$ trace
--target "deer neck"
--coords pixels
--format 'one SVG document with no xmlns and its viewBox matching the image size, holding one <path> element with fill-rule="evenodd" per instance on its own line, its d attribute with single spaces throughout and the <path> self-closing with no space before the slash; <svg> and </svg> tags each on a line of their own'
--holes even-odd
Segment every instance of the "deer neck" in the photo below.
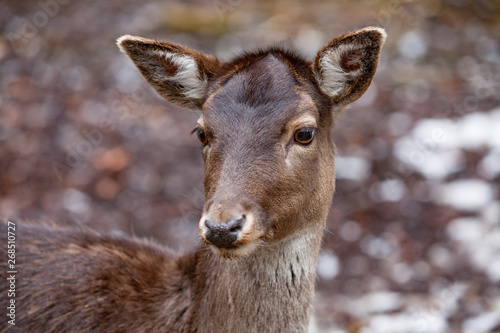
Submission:
<svg viewBox="0 0 500 333">
<path fill-rule="evenodd" d="M 231 259 L 220 258 L 206 248 L 200 251 L 205 258 L 198 275 L 198 288 L 204 291 L 198 294 L 195 324 L 198 332 L 307 332 L 309 317 L 313 299 L 317 260 L 320 248 L 322 230 L 315 234 L 302 235 L 295 238 L 283 241 L 273 246 L 266 246 L 243 258 Z"/>
</svg>

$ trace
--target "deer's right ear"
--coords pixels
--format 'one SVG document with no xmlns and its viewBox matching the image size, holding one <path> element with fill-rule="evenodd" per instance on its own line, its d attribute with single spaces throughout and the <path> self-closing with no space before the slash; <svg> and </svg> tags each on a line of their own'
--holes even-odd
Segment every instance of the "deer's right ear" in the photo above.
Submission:
<svg viewBox="0 0 500 333">
<path fill-rule="evenodd" d="M 200 108 L 206 96 L 208 83 L 209 79 L 215 75 L 219 66 L 219 62 L 216 58 L 177 44 L 158 41 L 127 35 L 121 37 L 117 40 L 117 44 L 122 52 L 128 55 L 152 87 L 163 97 L 170 102 L 180 106 L 191 108 Z"/>
</svg>

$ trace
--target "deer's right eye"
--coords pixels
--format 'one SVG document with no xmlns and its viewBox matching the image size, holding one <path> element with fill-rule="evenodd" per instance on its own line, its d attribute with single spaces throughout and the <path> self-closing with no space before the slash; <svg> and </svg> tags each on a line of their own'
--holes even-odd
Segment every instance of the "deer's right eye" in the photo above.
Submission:
<svg viewBox="0 0 500 333">
<path fill-rule="evenodd" d="M 206 134 L 204 130 L 200 128 L 197 128 L 196 130 L 199 141 L 204 145 L 207 145 L 208 143 L 208 139 Z"/>
</svg>

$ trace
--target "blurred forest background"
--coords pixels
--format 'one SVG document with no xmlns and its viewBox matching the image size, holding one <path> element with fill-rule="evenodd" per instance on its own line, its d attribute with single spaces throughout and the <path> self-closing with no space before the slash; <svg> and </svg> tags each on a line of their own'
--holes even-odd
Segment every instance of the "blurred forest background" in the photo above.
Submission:
<svg viewBox="0 0 500 333">
<path fill-rule="evenodd" d="M 126 33 L 176 42 L 228 59 L 244 50 L 276 43 L 296 48 L 311 59 L 321 46 L 339 34 L 370 25 L 385 27 L 389 35 L 373 85 L 345 114 L 332 135 L 338 147 L 337 168 L 337 192 L 330 212 L 318 269 L 317 292 L 311 332 L 338 332 L 381 333 L 500 332 L 500 2 L 496 0 L 447 0 L 271 1 L 245 0 L 137 1 L 5 0 L 0 3 L 0 215 L 20 218 L 85 224 L 101 232 L 112 232 L 147 237 L 184 252 L 194 249 L 198 243 L 197 225 L 203 202 L 203 171 L 201 149 L 196 137 L 189 134 L 197 118 L 196 112 L 181 109 L 162 100 L 145 82 L 130 60 L 115 47 L 115 39 Z"/>
</svg>

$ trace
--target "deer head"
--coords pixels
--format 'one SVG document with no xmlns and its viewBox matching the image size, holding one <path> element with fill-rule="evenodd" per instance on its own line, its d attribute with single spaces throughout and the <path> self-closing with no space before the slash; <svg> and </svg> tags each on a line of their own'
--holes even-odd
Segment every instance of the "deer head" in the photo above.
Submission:
<svg viewBox="0 0 500 333">
<path fill-rule="evenodd" d="M 250 254 L 260 247 L 281 242 L 304 234 L 321 235 L 334 191 L 334 163 L 335 147 L 330 137 L 330 130 L 343 107 L 360 97 L 367 89 L 376 70 L 381 48 L 386 36 L 383 29 L 370 27 L 337 37 L 319 51 L 311 63 L 289 51 L 276 48 L 244 54 L 229 62 L 222 62 L 215 58 L 180 45 L 126 35 L 117 40 L 120 49 L 129 56 L 150 84 L 167 100 L 180 106 L 202 110 L 195 129 L 202 146 L 205 165 L 205 203 L 199 226 L 201 238 L 216 253 L 225 257 L 240 257 Z"/>
</svg>

